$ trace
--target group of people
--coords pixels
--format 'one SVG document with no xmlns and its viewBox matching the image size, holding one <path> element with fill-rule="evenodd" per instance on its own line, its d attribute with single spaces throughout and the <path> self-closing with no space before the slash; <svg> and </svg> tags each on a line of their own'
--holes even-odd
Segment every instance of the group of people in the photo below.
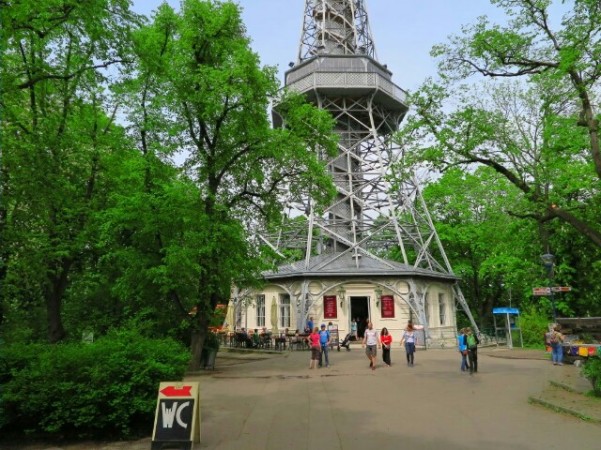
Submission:
<svg viewBox="0 0 601 450">
<path fill-rule="evenodd" d="M 477 347 L 480 342 L 477 335 L 472 330 L 470 327 L 460 329 L 457 340 L 458 344 L 458 349 L 461 355 L 461 372 L 470 372 L 470 376 L 478 371 L 478 366 Z"/>
<path fill-rule="evenodd" d="M 370 362 L 370 368 L 375 371 L 377 360 L 377 349 L 382 348 L 382 359 L 385 366 L 390 368 L 391 362 L 390 351 L 393 339 L 387 328 L 383 328 L 379 334 L 373 327 L 373 323 L 369 320 L 363 335 L 362 345 Z M 309 369 L 313 369 L 317 367 L 322 367 L 324 362 L 326 367 L 329 367 L 329 348 L 331 344 L 331 335 L 325 324 L 321 324 L 321 327 L 313 327 L 312 331 L 308 338 L 311 351 L 311 357 Z M 400 343 L 401 346 L 405 346 L 407 365 L 411 367 L 414 365 L 414 357 L 417 338 L 413 324 L 409 322 L 403 333 Z"/>
<path fill-rule="evenodd" d="M 317 367 L 322 367 L 325 359 L 325 368 L 329 367 L 329 349 L 331 342 L 331 337 L 330 330 L 327 329 L 325 324 L 321 324 L 320 328 L 314 326 L 309 338 L 309 342 L 311 349 L 311 357 L 309 369 L 313 369 Z"/>
<path fill-rule="evenodd" d="M 247 331 L 245 328 L 241 328 L 241 330 L 237 332 L 237 339 L 244 345 L 248 348 L 257 348 L 261 346 L 266 339 L 270 339 L 270 332 L 265 328 L 262 329 L 260 333 L 258 329 L 256 329 Z"/>
<path fill-rule="evenodd" d="M 373 323 L 369 320 L 363 334 L 362 345 L 365 350 L 371 370 L 375 370 L 377 363 L 377 350 L 382 348 L 382 359 L 385 366 L 390 368 L 391 362 L 390 351 L 393 339 L 387 328 L 383 327 L 380 333 L 373 328 Z M 460 330 L 457 339 L 459 351 L 461 355 L 461 372 L 478 373 L 478 359 L 477 350 L 480 343 L 479 338 L 469 326 Z M 311 350 L 311 359 L 309 368 L 322 367 L 324 358 L 326 367 L 329 367 L 329 360 L 328 349 L 331 343 L 331 334 L 324 323 L 320 328 L 314 326 L 308 339 Z M 413 367 L 415 360 L 415 353 L 417 340 L 416 329 L 410 320 L 403 332 L 400 343 L 405 349 L 407 366 Z M 563 336 L 557 331 L 553 331 L 553 336 L 549 335 L 548 342 L 561 342 Z M 561 364 L 561 357 L 557 356 L 557 364 Z M 555 345 L 553 349 L 559 348 L 561 351 L 561 345 Z M 554 365 L 556 358 L 554 352 Z M 352 332 L 357 330 L 352 328 Z"/>
<path fill-rule="evenodd" d="M 367 358 L 370 362 L 371 371 L 376 369 L 377 355 L 377 349 L 382 348 L 382 359 L 385 366 L 390 368 L 391 362 L 390 351 L 393 339 L 391 335 L 386 327 L 382 328 L 380 334 L 375 330 L 371 321 L 368 321 L 366 330 L 365 330 L 362 344 L 365 349 Z M 408 366 L 412 367 L 414 363 L 414 359 L 416 339 L 416 335 L 414 327 L 411 321 L 410 321 L 404 331 L 400 343 L 401 346 L 405 346 L 406 357 Z"/>
</svg>

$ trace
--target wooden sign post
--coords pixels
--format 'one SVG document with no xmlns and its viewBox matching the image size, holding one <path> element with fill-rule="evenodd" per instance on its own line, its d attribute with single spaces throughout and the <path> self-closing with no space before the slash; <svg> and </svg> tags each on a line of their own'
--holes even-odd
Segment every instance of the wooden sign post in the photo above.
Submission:
<svg viewBox="0 0 601 450">
<path fill-rule="evenodd" d="M 193 444 L 200 442 L 200 407 L 198 382 L 160 382 L 152 440 L 151 450 L 175 449 L 192 450 Z"/>
</svg>

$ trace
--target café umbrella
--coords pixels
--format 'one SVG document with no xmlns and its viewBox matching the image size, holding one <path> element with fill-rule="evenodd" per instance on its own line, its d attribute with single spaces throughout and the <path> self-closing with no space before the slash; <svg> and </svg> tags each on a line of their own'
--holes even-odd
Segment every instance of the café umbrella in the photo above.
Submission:
<svg viewBox="0 0 601 450">
<path fill-rule="evenodd" d="M 234 321 L 234 313 L 235 307 L 234 303 L 231 299 L 228 305 L 225 321 L 225 327 L 230 330 L 234 330 L 235 326 Z"/>
</svg>

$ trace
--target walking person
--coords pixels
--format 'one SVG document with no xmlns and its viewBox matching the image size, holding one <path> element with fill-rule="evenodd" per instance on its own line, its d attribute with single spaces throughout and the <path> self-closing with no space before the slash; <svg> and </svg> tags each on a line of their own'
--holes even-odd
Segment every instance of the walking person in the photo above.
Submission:
<svg viewBox="0 0 601 450">
<path fill-rule="evenodd" d="M 463 372 L 467 371 L 469 366 L 467 360 L 467 342 L 465 332 L 465 328 L 462 328 L 459 332 L 457 339 L 458 349 L 461 354 L 461 371 Z"/>
<path fill-rule="evenodd" d="M 326 324 L 321 324 L 321 329 L 319 332 L 320 354 L 319 359 L 319 367 L 322 368 L 323 359 L 325 359 L 326 368 L 329 367 L 329 357 L 328 357 L 330 341 L 330 332 L 326 328 Z"/>
<path fill-rule="evenodd" d="M 363 341 L 362 345 L 366 350 L 366 354 L 370 362 L 370 368 L 375 371 L 376 367 L 377 348 L 380 347 L 378 332 L 374 329 L 371 321 L 367 321 L 367 327 L 364 333 Z"/>
<path fill-rule="evenodd" d="M 383 360 L 386 366 L 389 367 L 391 366 L 390 352 L 392 340 L 392 334 L 391 336 L 386 328 L 382 328 L 380 335 L 380 341 L 382 348 Z"/>
<path fill-rule="evenodd" d="M 312 332 L 309 336 L 309 343 L 311 350 L 311 359 L 309 369 L 313 369 L 317 367 L 318 362 L 320 358 L 320 351 L 321 353 L 320 342 L 319 330 L 316 326 Z"/>
<path fill-rule="evenodd" d="M 411 367 L 414 365 L 414 359 L 416 336 L 415 331 L 412 322 L 409 322 L 406 328 L 403 333 L 400 343 L 402 346 L 404 343 L 406 353 L 407 365 Z"/>
<path fill-rule="evenodd" d="M 466 330 L 466 341 L 468 354 L 469 366 L 470 374 L 476 373 L 478 369 L 477 346 L 480 342 L 478 338 L 469 326 Z"/>
<path fill-rule="evenodd" d="M 314 329 L 314 326 L 313 317 L 309 317 L 309 318 L 307 321 L 305 328 L 305 332 L 312 333 Z"/>
<path fill-rule="evenodd" d="M 358 336 L 358 319 L 352 319 L 351 324 L 351 336 L 353 336 L 355 341 L 357 341 L 357 343 L 359 339 Z"/>
<path fill-rule="evenodd" d="M 552 359 L 553 365 L 563 365 L 563 349 L 562 344 L 565 338 L 561 332 L 560 334 L 560 327 L 556 324 L 547 335 L 548 335 L 547 340 L 548 341 L 552 351 Z"/>
</svg>

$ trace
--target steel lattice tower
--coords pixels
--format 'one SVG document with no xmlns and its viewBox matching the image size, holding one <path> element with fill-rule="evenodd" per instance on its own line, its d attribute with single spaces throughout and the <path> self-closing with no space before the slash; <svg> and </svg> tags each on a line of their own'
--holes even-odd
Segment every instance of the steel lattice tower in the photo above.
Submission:
<svg viewBox="0 0 601 450">
<path fill-rule="evenodd" d="M 304 260 L 290 265 L 296 269 L 316 272 L 336 262 L 346 261 L 354 271 L 373 271 L 376 266 L 398 271 L 399 263 L 384 259 L 391 250 L 398 252 L 397 259 L 416 273 L 436 273 L 444 276 L 455 277 L 437 235 L 415 178 L 402 180 L 402 186 L 393 190 L 387 176 L 392 165 L 400 160 L 402 152 L 391 139 L 408 110 L 406 92 L 392 82 L 392 73 L 376 59 L 376 52 L 364 0 L 306 0 L 302 32 L 297 60 L 285 74 L 285 87 L 304 94 L 308 100 L 320 108 L 328 110 L 336 120 L 336 131 L 340 137 L 338 154 L 326 163 L 336 185 L 337 199 L 324 211 L 317 215 L 310 197 L 289 199 L 288 218 L 306 217 L 306 221 L 292 220 L 283 225 L 279 235 L 261 236 L 274 250 L 295 248 L 304 250 Z M 410 281 L 411 287 L 408 302 L 422 323 L 426 322 L 423 288 Z M 464 297 L 455 283 L 454 292 L 456 301 L 464 309 L 473 325 L 477 329 Z M 307 311 L 310 301 L 303 292 L 300 310 Z M 274 126 L 283 125 L 274 105 Z"/>
</svg>

